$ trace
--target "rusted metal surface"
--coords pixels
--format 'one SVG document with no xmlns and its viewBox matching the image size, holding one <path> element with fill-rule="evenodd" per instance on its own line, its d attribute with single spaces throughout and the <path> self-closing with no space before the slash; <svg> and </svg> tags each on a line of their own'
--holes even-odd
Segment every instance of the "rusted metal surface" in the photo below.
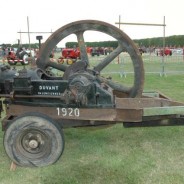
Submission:
<svg viewBox="0 0 184 184">
<path fill-rule="evenodd" d="M 100 109 L 80 108 L 65 108 L 49 107 L 37 107 L 39 106 L 33 107 L 29 106 L 17 105 L 11 105 L 7 110 L 7 116 L 11 115 L 12 116 L 18 116 L 25 113 L 30 112 L 37 112 L 42 113 L 48 115 L 49 113 L 49 116 L 56 120 L 60 119 L 60 120 L 64 119 L 77 120 L 81 120 L 100 121 L 137 121 L 141 121 L 143 112 L 142 109 L 114 109 Z M 73 114 L 77 112 L 74 111 L 78 111 L 79 114 Z M 60 111 L 58 114 L 58 110 Z M 68 112 L 63 112 L 66 111 Z"/>
</svg>

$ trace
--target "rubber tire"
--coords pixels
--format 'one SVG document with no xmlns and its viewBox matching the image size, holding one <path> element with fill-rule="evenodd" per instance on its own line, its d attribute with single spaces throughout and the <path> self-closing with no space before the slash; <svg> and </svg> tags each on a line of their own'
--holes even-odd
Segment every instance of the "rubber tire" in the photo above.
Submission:
<svg viewBox="0 0 184 184">
<path fill-rule="evenodd" d="M 21 116 L 20 116 L 13 120 L 5 132 L 4 137 L 4 147 L 6 152 L 10 159 L 18 165 L 26 167 L 41 167 L 53 164 L 54 163 L 59 159 L 63 152 L 64 148 L 64 136 L 61 128 L 49 117 L 40 113 L 27 113 Z M 24 138 L 32 131 L 37 131 L 41 134 L 39 135 L 43 135 L 47 138 L 43 141 L 43 147 L 41 143 L 40 142 L 41 147 L 39 153 L 33 153 L 30 151 L 26 150 L 23 142 Z"/>
<path fill-rule="evenodd" d="M 23 59 L 23 56 L 28 53 L 25 51 L 21 51 L 23 52 L 19 53 L 19 59 Z"/>
<path fill-rule="evenodd" d="M 24 60 L 20 63 L 23 65 L 28 65 L 29 63 L 29 61 L 26 61 L 26 60 L 25 56 L 29 57 L 29 55 L 25 52 L 24 52 L 21 59 Z"/>
</svg>

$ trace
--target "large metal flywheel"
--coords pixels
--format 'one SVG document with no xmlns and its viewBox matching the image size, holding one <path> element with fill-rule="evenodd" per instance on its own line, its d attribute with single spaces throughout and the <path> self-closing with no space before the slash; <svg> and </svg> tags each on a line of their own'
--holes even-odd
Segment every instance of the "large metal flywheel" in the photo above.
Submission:
<svg viewBox="0 0 184 184">
<path fill-rule="evenodd" d="M 143 62 L 140 54 L 137 48 L 132 40 L 122 31 L 116 27 L 108 23 L 100 21 L 94 20 L 83 20 L 79 21 L 73 22 L 64 26 L 60 28 L 51 35 L 46 41 L 41 48 L 37 62 L 38 67 L 44 70 L 50 66 L 58 69 L 64 72 L 67 68 L 67 66 L 52 62 L 49 61 L 49 56 L 51 52 L 59 42 L 69 35 L 74 34 L 76 35 L 81 54 L 81 61 L 85 62 L 88 67 L 90 62 L 86 50 L 84 36 L 84 32 L 89 31 L 98 31 L 106 34 L 111 36 L 118 41 L 118 45 L 116 49 L 108 55 L 92 69 L 94 74 L 98 74 L 122 52 L 125 51 L 130 55 L 133 64 L 134 72 L 134 81 L 131 88 L 122 84 L 118 84 L 110 80 L 106 80 L 98 75 L 99 81 L 105 82 L 114 89 L 118 91 L 126 93 L 128 97 L 138 97 L 142 95 L 143 88 L 144 82 L 144 71 Z"/>
</svg>

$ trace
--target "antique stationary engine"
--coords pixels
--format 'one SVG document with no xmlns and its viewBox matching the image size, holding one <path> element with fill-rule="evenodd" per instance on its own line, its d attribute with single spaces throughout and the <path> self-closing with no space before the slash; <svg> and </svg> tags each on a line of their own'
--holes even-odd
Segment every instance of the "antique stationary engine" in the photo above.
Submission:
<svg viewBox="0 0 184 184">
<path fill-rule="evenodd" d="M 6 65 L 0 65 L 0 81 L 1 113 L 5 108 L 6 114 L 2 121 L 2 127 L 5 132 L 4 137 L 4 146 L 7 154 L 13 162 L 21 166 L 34 167 L 46 166 L 55 163 L 60 157 L 64 149 L 64 138 L 62 129 L 66 127 L 93 126 L 107 125 L 115 123 L 124 123 L 125 127 L 132 126 L 150 125 L 150 122 L 161 125 L 172 124 L 174 122 L 179 123 L 183 123 L 184 106 L 183 103 L 171 101 L 159 93 L 156 98 L 151 98 L 149 95 L 143 94 L 144 74 L 143 62 L 140 54 L 133 42 L 126 34 L 116 27 L 104 22 L 93 20 L 83 20 L 70 23 L 60 28 L 50 36 L 42 46 L 35 66 L 29 69 L 15 70 Z M 87 31 L 98 31 L 111 36 L 117 40 L 118 44 L 117 48 L 103 59 L 95 66 L 91 68 L 85 45 L 84 34 Z M 133 64 L 134 74 L 134 80 L 132 86 L 128 86 L 116 83 L 109 79 L 101 76 L 100 72 L 124 50 L 130 55 Z M 81 56 L 80 60 L 69 66 L 64 65 L 49 61 L 49 56 L 53 48 L 62 40 L 71 34 L 75 34 L 77 38 Z M 57 76 L 49 75 L 47 71 L 48 66 L 63 72 L 63 76 Z M 32 58 L 31 62 L 35 62 Z"/>
</svg>

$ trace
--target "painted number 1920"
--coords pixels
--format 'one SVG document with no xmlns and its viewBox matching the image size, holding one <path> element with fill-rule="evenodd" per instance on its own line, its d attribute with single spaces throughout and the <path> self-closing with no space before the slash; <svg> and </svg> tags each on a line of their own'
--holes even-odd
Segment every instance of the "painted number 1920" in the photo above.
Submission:
<svg viewBox="0 0 184 184">
<path fill-rule="evenodd" d="M 57 108 L 57 112 L 58 116 L 62 116 L 63 117 L 67 116 L 72 117 L 79 117 L 80 115 L 80 110 L 77 108 Z"/>
</svg>

